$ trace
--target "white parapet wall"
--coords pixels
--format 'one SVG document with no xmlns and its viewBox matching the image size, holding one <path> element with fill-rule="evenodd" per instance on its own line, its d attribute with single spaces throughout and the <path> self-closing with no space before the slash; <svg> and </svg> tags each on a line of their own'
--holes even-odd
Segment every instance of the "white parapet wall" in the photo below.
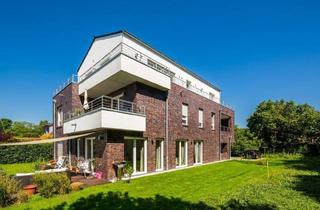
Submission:
<svg viewBox="0 0 320 210">
<path fill-rule="evenodd" d="M 85 89 L 89 90 L 95 86 L 103 82 L 108 82 L 108 78 L 117 74 L 124 72 L 128 74 L 128 78 L 133 76 L 136 77 L 135 81 L 140 81 L 148 84 L 152 86 L 156 86 L 163 89 L 171 89 L 171 81 L 170 77 L 159 72 L 148 66 L 125 55 L 121 54 L 116 57 L 106 65 L 79 83 L 79 93 L 80 95 L 84 93 Z"/>
<path fill-rule="evenodd" d="M 113 129 L 125 130 L 136 131 L 140 131 L 142 132 L 146 130 L 146 117 L 142 115 L 128 113 L 112 110 L 100 109 L 95 111 L 85 114 L 81 116 L 65 122 L 63 126 L 64 134 L 69 134 L 89 131 L 101 129 L 108 129 L 106 128 Z"/>
</svg>

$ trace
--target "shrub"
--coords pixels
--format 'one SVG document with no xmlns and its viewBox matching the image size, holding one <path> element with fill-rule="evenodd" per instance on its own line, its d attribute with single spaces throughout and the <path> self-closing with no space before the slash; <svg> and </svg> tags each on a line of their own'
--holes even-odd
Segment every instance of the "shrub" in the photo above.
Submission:
<svg viewBox="0 0 320 210">
<path fill-rule="evenodd" d="M 21 191 L 18 191 L 16 196 L 17 198 L 17 202 L 19 203 L 23 203 L 27 201 L 29 197 L 29 195 L 23 190 L 19 190 Z"/>
<path fill-rule="evenodd" d="M 33 167 L 35 171 L 45 170 L 47 167 L 46 163 L 48 163 L 44 160 L 40 160 L 40 159 L 38 160 L 33 163 Z"/>
<path fill-rule="evenodd" d="M 53 158 L 53 144 L 36 144 L 34 145 L 25 145 L 9 146 L 5 146 L 1 147 L 0 152 L 0 164 L 8 164 L 17 163 L 32 162 L 36 161 L 40 159 L 49 160 Z"/>
<path fill-rule="evenodd" d="M 50 197 L 56 194 L 65 194 L 69 192 L 70 190 L 70 181 L 66 173 L 42 173 L 34 175 L 33 179 L 35 184 L 37 185 L 39 194 L 44 197 Z"/>
<path fill-rule="evenodd" d="M 17 198 L 18 186 L 18 182 L 12 178 L 11 178 L 8 176 L 4 175 L 0 175 L 0 206 L 3 207 L 7 206 L 16 202 Z"/>
<path fill-rule="evenodd" d="M 14 136 L 10 133 L 8 133 L 1 131 L 0 132 L 0 142 L 6 142 L 10 141 L 13 137 Z"/>
<path fill-rule="evenodd" d="M 72 191 L 78 191 L 82 189 L 83 187 L 83 183 L 81 182 L 75 182 L 70 185 Z"/>
</svg>

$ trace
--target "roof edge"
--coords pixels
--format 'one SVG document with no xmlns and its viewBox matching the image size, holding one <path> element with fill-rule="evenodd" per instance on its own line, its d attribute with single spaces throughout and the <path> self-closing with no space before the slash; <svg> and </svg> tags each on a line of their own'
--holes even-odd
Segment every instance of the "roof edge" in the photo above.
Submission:
<svg viewBox="0 0 320 210">
<path fill-rule="evenodd" d="M 120 30 L 118 31 L 117 31 L 109 33 L 96 36 L 95 35 L 88 49 L 79 66 L 77 70 L 77 72 L 78 72 L 92 46 L 92 45 L 97 38 L 100 38 L 109 36 L 122 33 L 135 41 L 141 44 L 145 47 L 152 51 L 161 57 L 168 61 L 172 63 L 183 70 L 196 78 L 207 85 L 220 92 L 222 90 L 208 81 L 204 79 L 192 71 L 178 63 L 174 60 L 160 51 L 158 50 L 157 50 L 150 45 L 140 39 L 134 35 L 125 30 Z"/>
</svg>

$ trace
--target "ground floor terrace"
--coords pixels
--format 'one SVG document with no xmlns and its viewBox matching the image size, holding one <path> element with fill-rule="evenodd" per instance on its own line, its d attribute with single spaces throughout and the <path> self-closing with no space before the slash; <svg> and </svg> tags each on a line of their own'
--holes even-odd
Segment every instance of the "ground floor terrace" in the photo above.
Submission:
<svg viewBox="0 0 320 210">
<path fill-rule="evenodd" d="M 143 137 L 143 132 L 134 132 L 114 130 L 104 130 L 84 137 L 72 139 L 62 142 L 57 142 L 55 148 L 55 155 L 56 159 L 65 158 L 69 165 L 76 170 L 79 167 L 84 166 L 84 169 L 77 171 L 86 175 L 90 174 L 94 175 L 97 173 L 105 179 L 112 181 L 119 177 L 119 170 L 126 165 L 130 165 L 133 170 L 133 176 L 137 176 L 169 170 L 183 168 L 221 160 L 226 160 L 230 158 L 230 143 L 225 138 L 208 140 L 194 139 L 174 139 L 167 141 L 163 138 L 151 138 Z"/>
</svg>

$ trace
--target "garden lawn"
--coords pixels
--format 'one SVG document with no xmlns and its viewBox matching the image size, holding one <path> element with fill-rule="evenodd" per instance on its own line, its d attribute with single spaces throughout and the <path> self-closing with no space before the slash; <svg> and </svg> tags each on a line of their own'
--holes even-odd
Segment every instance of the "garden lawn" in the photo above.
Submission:
<svg viewBox="0 0 320 210">
<path fill-rule="evenodd" d="M 15 175 L 17 173 L 27 173 L 34 172 L 34 163 L 18 163 L 16 164 L 0 164 L 0 169 L 3 169 L 6 173 L 8 175 Z"/>
<path fill-rule="evenodd" d="M 305 158 L 301 156 L 274 156 L 268 158 L 269 170 L 269 177 L 266 162 L 267 161 L 239 161 L 235 160 L 220 163 L 201 166 L 132 180 L 131 183 L 120 182 L 113 184 L 108 184 L 86 188 L 86 189 L 66 195 L 58 196 L 48 199 L 37 196 L 32 197 L 27 203 L 8 207 L 12 209 L 118 209 L 161 209 L 165 210 L 178 209 L 320 209 L 320 178 L 319 174 L 320 158 Z"/>
</svg>

